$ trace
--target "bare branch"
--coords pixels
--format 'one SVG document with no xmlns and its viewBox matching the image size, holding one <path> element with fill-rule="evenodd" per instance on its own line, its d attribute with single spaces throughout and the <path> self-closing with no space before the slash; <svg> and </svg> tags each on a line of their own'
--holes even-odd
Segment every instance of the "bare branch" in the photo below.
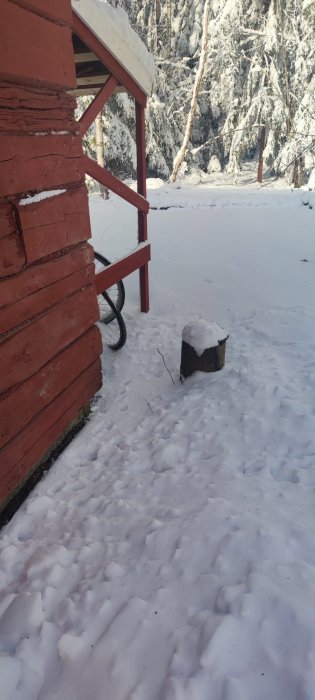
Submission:
<svg viewBox="0 0 315 700">
<path fill-rule="evenodd" d="M 160 351 L 158 347 L 157 349 L 158 354 L 159 353 L 162 358 L 164 365 L 171 379 L 173 384 L 175 384 L 175 382 L 173 378 L 171 373 L 166 364 L 165 359 L 163 355 Z"/>
</svg>

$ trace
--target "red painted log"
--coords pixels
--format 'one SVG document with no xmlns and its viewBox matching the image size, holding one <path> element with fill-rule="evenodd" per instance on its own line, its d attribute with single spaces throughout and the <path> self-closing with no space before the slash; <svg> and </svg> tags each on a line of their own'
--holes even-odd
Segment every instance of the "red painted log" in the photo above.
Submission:
<svg viewBox="0 0 315 700">
<path fill-rule="evenodd" d="M 0 25 L 2 30 L 0 48 L 0 79 L 22 83 L 44 84 L 65 88 L 74 88 L 76 84 L 75 68 L 70 28 L 57 25 L 7 0 L 1 0 L 0 7 Z"/>
<path fill-rule="evenodd" d="M 45 18 L 61 24 L 71 26 L 72 19 L 71 2 L 70 0 L 56 0 L 52 3 L 45 0 L 10 0 L 14 3 Z"/>
<path fill-rule="evenodd" d="M 0 457 L 0 502 L 4 503 L 13 490 L 21 485 L 34 467 L 52 447 L 55 442 L 78 414 L 80 410 L 96 392 L 101 384 L 100 360 L 98 360 L 89 367 L 61 394 L 45 408 L 20 433 L 1 450 Z"/>
<path fill-rule="evenodd" d="M 0 385 L 0 393 L 4 392 L 24 381 L 35 373 L 59 352 L 81 335 L 99 319 L 99 311 L 94 284 L 89 286 L 73 294 L 61 303 L 49 310 L 43 315 L 25 326 L 20 330 L 4 339 L 0 345 L 1 364 Z"/>
<path fill-rule="evenodd" d="M 0 239 L 1 239 L 16 231 L 16 223 L 14 217 L 14 212 L 13 208 L 11 204 L 0 204 Z"/>
<path fill-rule="evenodd" d="M 60 194 L 54 196 L 50 196 L 39 201 L 32 202 L 25 204 L 19 204 L 16 206 L 19 216 L 20 224 L 23 231 L 43 227 L 50 224 L 56 224 L 63 223 L 64 218 L 69 216 L 69 220 L 66 224 L 71 225 L 70 217 L 77 213 L 85 216 L 89 231 L 90 229 L 88 210 L 88 200 L 87 191 L 85 185 L 74 189 L 70 189 Z"/>
<path fill-rule="evenodd" d="M 109 99 L 113 93 L 118 84 L 118 82 L 112 75 L 104 86 L 98 93 L 92 102 L 86 110 L 81 117 L 79 121 L 80 129 L 81 136 L 83 136 L 91 125 L 105 104 Z"/>
<path fill-rule="evenodd" d="M 20 273 L 12 277 L 0 281 L 0 309 L 13 304 L 56 282 L 63 279 L 68 276 L 85 267 L 94 261 L 94 249 L 88 244 L 84 243 L 65 253 L 65 254 L 35 265 L 26 268 Z"/>
<path fill-rule="evenodd" d="M 14 274 L 22 269 L 26 262 L 25 253 L 21 238 L 17 232 L 0 239 L 0 278 L 2 278 Z"/>
<path fill-rule="evenodd" d="M 145 244 L 147 245 L 141 246 L 133 252 L 120 260 L 108 266 L 101 272 L 96 275 L 95 280 L 97 294 L 99 294 L 107 289 L 116 282 L 122 279 L 141 267 L 148 263 L 151 258 L 150 244 Z"/>
<path fill-rule="evenodd" d="M 73 11 L 73 20 L 72 22 L 73 30 L 93 53 L 94 52 L 99 59 L 106 67 L 113 76 L 118 80 L 119 84 L 123 85 L 136 100 L 140 104 L 145 108 L 147 99 L 146 96 L 129 74 L 113 56 L 94 35 L 91 31 Z"/>
<path fill-rule="evenodd" d="M 83 180 L 84 173 L 81 138 L 69 135 L 29 136 L 14 136 L 0 135 L 0 196 L 15 195 L 21 193 L 48 190 L 57 187 L 61 189 L 63 185 Z"/>
<path fill-rule="evenodd" d="M 86 173 L 126 201 L 144 212 L 149 212 L 149 204 L 146 199 L 134 191 L 105 169 L 100 166 L 88 156 L 83 156 L 83 166 Z"/>
<path fill-rule="evenodd" d="M 94 281 L 94 265 L 90 264 L 89 266 L 77 271 L 73 274 L 48 286 L 35 292 L 31 295 L 23 299 L 12 305 L 4 307 L 0 310 L 0 333 L 4 334 L 13 329 L 17 330 L 22 323 L 34 319 L 36 316 L 54 306 L 74 292 L 79 289 L 86 286 Z"/>
<path fill-rule="evenodd" d="M 13 85 L 2 82 L 0 86 L 0 132 L 5 132 L 21 134 L 30 132 L 39 133 L 64 131 L 78 133 L 79 129 L 78 123 L 74 118 L 74 110 L 76 106 L 75 98 L 63 92 L 53 92 L 47 88 L 35 88 Z"/>
<path fill-rule="evenodd" d="M 98 358 L 102 351 L 102 343 L 99 329 L 95 325 L 76 341 L 56 356 L 37 373 L 8 394 L 0 398 L 0 449 L 26 426 L 40 411 L 60 394 L 92 363 Z"/>
<path fill-rule="evenodd" d="M 45 257 L 54 252 L 60 251 L 84 240 L 90 239 L 90 227 L 87 213 L 74 213 L 68 217 L 66 216 L 62 223 L 48 224 L 44 227 L 31 229 L 27 231 L 23 231 L 23 238 L 26 254 L 27 262 L 31 263 Z"/>
<path fill-rule="evenodd" d="M 50 254 L 56 252 L 87 239 L 91 236 L 87 194 L 86 187 L 80 187 L 55 196 L 44 199 L 38 202 L 17 206 L 18 216 L 28 263 L 33 262 Z"/>
</svg>

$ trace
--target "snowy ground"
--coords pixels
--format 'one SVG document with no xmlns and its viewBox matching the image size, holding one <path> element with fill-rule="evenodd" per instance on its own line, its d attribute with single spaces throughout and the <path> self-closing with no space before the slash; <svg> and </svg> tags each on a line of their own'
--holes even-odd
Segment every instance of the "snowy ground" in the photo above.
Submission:
<svg viewBox="0 0 315 700">
<path fill-rule="evenodd" d="M 127 299 L 124 315 L 128 329 L 128 344 L 117 354 L 104 350 L 104 387 L 88 424 L 62 455 L 2 533 L 0 556 L 0 700 L 281 700 L 315 700 L 315 224 L 314 211 L 302 204 L 301 192 L 255 187 L 164 186 L 152 181 L 150 227 L 152 244 L 151 285 L 151 313 L 145 316 L 138 312 L 137 274 L 126 279 Z M 225 369 L 213 375 L 196 374 L 182 385 L 178 381 L 182 327 L 196 317 L 217 322 L 229 331 Z M 95 245 L 114 260 L 135 246 L 136 214 L 113 197 L 108 203 L 93 199 L 91 209 Z M 174 386 L 156 349 L 162 352 L 175 381 Z"/>
</svg>

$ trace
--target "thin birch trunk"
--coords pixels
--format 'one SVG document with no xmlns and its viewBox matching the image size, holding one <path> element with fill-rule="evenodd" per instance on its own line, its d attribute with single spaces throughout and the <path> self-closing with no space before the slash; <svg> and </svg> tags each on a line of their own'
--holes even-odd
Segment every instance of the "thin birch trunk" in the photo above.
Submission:
<svg viewBox="0 0 315 700">
<path fill-rule="evenodd" d="M 170 61 L 171 55 L 171 50 L 172 28 L 172 0 L 167 0 L 167 57 Z"/>
<path fill-rule="evenodd" d="M 96 138 L 96 155 L 97 163 L 103 168 L 105 167 L 104 144 L 103 136 L 102 113 L 100 112 L 97 116 L 95 120 Z M 99 182 L 99 188 L 101 196 L 105 199 L 108 199 L 109 195 L 108 189 L 103 185 Z"/>
<path fill-rule="evenodd" d="M 173 171 L 171 177 L 171 182 L 176 181 L 179 169 L 182 164 L 188 148 L 197 107 L 197 102 L 199 93 L 203 78 L 207 55 L 208 39 L 208 29 L 210 9 L 210 0 L 205 0 L 203 19 L 203 27 L 201 53 L 200 55 L 199 66 L 196 75 L 191 102 L 190 109 L 188 116 L 184 137 L 182 145 L 174 160 L 173 167 Z"/>
</svg>

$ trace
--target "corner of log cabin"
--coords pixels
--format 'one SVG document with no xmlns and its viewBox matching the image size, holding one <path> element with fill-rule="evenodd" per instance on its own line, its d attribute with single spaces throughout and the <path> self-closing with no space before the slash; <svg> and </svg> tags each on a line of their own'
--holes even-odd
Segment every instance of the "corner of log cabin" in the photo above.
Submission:
<svg viewBox="0 0 315 700">
<path fill-rule="evenodd" d="M 81 137 L 74 117 L 75 101 L 66 91 L 75 86 L 75 71 L 71 32 L 71 0 L 55 0 L 54 4 L 42 0 L 3 0 L 0 4 L 0 22 L 3 38 L 0 48 L 0 364 L 0 512 L 69 428 L 101 385 L 101 336 L 96 324 L 99 315 L 94 278 L 94 251 L 87 242 L 91 236 L 87 192 L 85 186 Z M 40 201 L 35 197 L 36 193 L 41 193 Z"/>
</svg>

